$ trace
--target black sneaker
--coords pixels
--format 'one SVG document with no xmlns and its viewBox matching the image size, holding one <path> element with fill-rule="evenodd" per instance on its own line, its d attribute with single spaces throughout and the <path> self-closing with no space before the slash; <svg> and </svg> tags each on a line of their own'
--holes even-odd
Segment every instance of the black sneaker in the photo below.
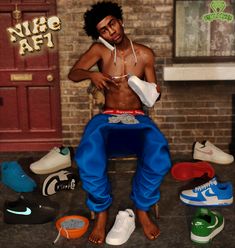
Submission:
<svg viewBox="0 0 235 248">
<path fill-rule="evenodd" d="M 74 190 L 78 182 L 78 177 L 73 173 L 65 170 L 61 170 L 63 171 L 60 171 L 50 175 L 44 180 L 42 188 L 42 194 L 45 196 L 52 195 L 59 191 L 66 190 Z"/>
<path fill-rule="evenodd" d="M 20 196 L 17 201 L 9 202 L 5 202 L 4 206 L 3 215 L 4 213 L 3 219 L 5 223 L 12 224 L 41 224 L 49 222 L 54 220 L 57 216 L 59 208 L 58 204 L 47 199 L 46 201 L 37 196 L 27 198 L 25 195 L 20 195 Z"/>
</svg>

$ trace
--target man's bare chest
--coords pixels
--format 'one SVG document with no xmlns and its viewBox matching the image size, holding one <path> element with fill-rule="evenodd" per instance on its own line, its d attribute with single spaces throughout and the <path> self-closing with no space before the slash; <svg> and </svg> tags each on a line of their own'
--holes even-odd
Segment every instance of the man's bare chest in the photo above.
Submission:
<svg viewBox="0 0 235 248">
<path fill-rule="evenodd" d="M 129 74 L 135 75 L 141 77 L 143 77 L 144 73 L 144 67 L 142 59 L 134 56 L 132 53 L 126 53 L 128 54 L 122 53 L 124 54 L 120 53 L 115 56 L 114 52 L 113 52 L 108 55 L 104 56 L 103 57 L 100 66 L 100 70 L 105 73 L 106 73 L 113 77 L 123 76 Z"/>
</svg>

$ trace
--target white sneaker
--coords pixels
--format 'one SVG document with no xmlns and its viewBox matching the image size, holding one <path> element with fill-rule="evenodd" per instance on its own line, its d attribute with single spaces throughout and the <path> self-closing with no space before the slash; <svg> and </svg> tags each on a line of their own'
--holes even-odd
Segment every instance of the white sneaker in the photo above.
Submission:
<svg viewBox="0 0 235 248">
<path fill-rule="evenodd" d="M 54 147 L 51 151 L 39 160 L 31 164 L 30 167 L 31 171 L 32 171 L 36 174 L 49 174 L 60 170 L 71 166 L 71 162 L 70 151 L 68 148 L 63 148 L 61 149 L 57 147 Z"/>
<path fill-rule="evenodd" d="M 110 245 L 121 245 L 125 243 L 127 241 L 134 230 L 135 228 L 135 217 L 134 213 L 131 209 L 127 209 L 124 211 L 119 211 L 116 217 L 115 223 L 114 224 L 112 228 L 107 235 L 106 238 L 105 242 Z"/>
<path fill-rule="evenodd" d="M 224 152 L 220 149 L 207 140 L 206 143 L 204 145 L 198 142 L 195 143 L 193 154 L 193 158 L 196 159 L 211 162 L 219 164 L 229 164 L 233 162 L 234 161 L 234 157 L 231 155 Z"/>
<path fill-rule="evenodd" d="M 148 107 L 152 107 L 158 98 L 160 94 L 157 91 L 157 86 L 155 83 L 151 83 L 141 80 L 136 76 L 130 76 L 128 79 L 128 84 L 131 88 L 139 97 L 142 102 L 142 103 Z"/>
</svg>

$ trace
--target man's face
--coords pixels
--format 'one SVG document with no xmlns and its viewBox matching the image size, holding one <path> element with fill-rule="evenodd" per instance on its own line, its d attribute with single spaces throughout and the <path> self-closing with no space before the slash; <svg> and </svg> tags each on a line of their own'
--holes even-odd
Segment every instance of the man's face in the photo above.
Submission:
<svg viewBox="0 0 235 248">
<path fill-rule="evenodd" d="M 106 17 L 98 23 L 96 27 L 101 37 L 113 44 L 118 44 L 122 41 L 124 33 L 123 27 L 122 25 L 122 21 L 112 16 L 108 16 Z"/>
</svg>

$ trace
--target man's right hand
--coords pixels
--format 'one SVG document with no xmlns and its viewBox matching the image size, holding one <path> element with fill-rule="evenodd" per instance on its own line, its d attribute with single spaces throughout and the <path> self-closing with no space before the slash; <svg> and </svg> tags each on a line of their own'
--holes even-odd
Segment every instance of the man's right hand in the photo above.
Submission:
<svg viewBox="0 0 235 248">
<path fill-rule="evenodd" d="M 98 90 L 102 90 L 105 89 L 109 90 L 109 85 L 110 83 L 116 85 L 114 86 L 118 86 L 116 82 L 113 80 L 111 76 L 105 73 L 97 72 L 92 72 L 90 78 L 92 82 L 96 87 Z"/>
</svg>

